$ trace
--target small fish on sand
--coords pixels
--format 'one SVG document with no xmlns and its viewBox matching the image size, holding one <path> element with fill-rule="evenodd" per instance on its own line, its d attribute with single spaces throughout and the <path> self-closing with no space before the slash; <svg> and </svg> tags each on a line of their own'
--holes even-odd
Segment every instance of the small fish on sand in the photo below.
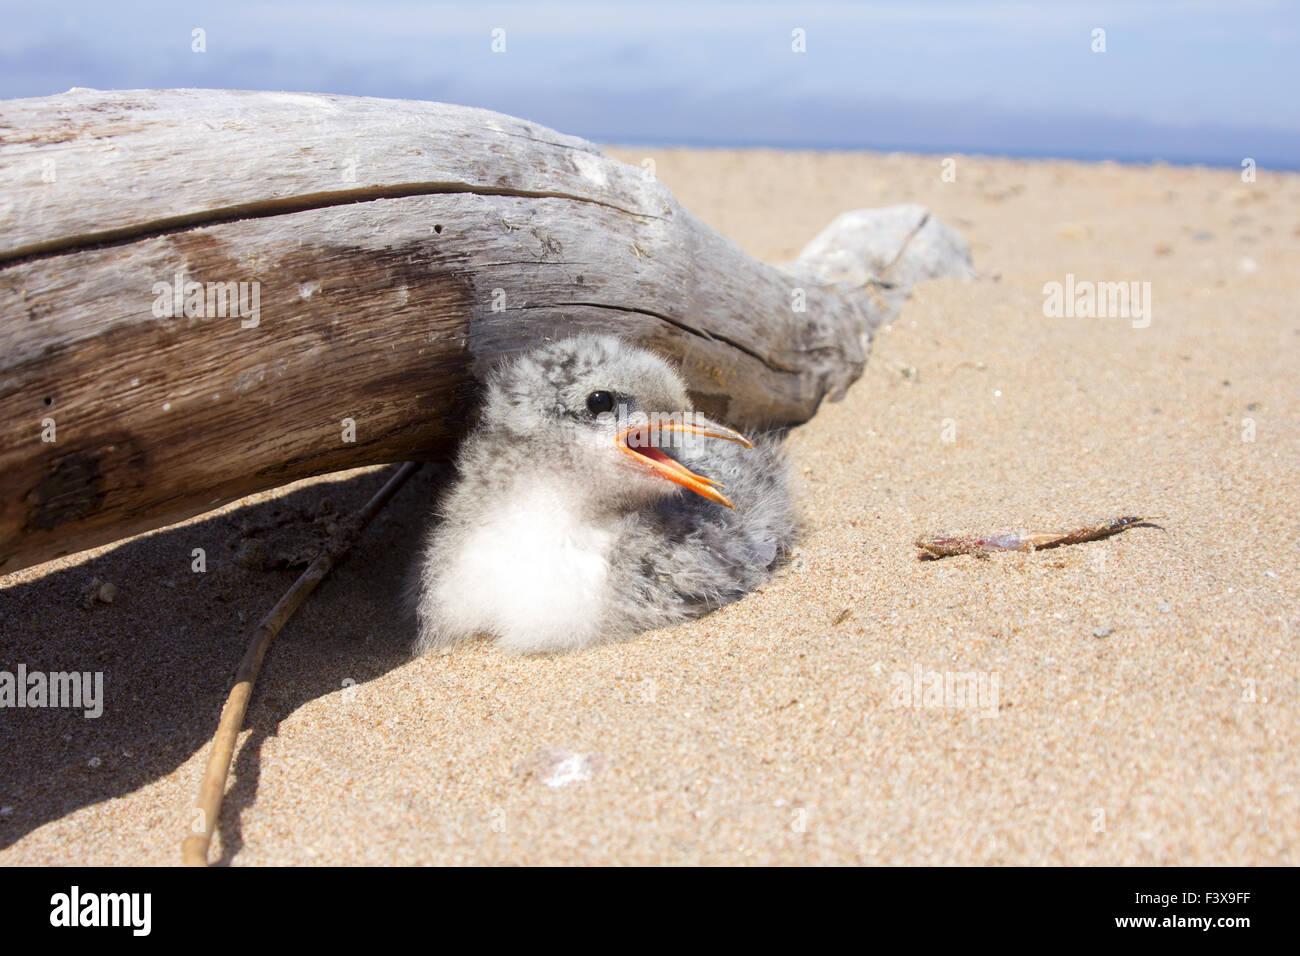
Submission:
<svg viewBox="0 0 1300 956">
<path fill-rule="evenodd" d="M 1078 527 L 1068 531 L 1052 532 L 1017 531 L 999 532 L 987 535 L 928 535 L 919 537 L 913 544 L 923 552 L 918 556 L 922 560 L 933 560 L 965 554 L 970 554 L 986 560 L 991 553 L 1012 551 L 1029 552 L 1103 539 L 1135 527 L 1160 527 L 1151 523 L 1155 518 L 1138 516 L 1121 516 Z"/>
</svg>

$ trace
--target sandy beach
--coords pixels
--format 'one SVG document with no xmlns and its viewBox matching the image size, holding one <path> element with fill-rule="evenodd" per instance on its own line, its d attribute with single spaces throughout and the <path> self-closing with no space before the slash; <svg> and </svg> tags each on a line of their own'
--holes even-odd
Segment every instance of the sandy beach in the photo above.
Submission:
<svg viewBox="0 0 1300 956">
<path fill-rule="evenodd" d="M 568 657 L 511 658 L 478 643 L 415 661 L 399 595 L 440 481 L 429 467 L 405 487 L 271 647 L 240 743 L 213 856 L 224 864 L 1295 864 L 1300 833 L 1300 494 L 1300 176 L 1262 169 L 1250 184 L 1235 170 L 956 157 L 952 182 L 937 155 L 609 148 L 638 167 L 646 157 L 684 205 L 761 261 L 788 261 L 840 211 L 920 202 L 969 239 L 979 279 L 926 282 L 875 340 L 863 379 L 788 439 L 806 529 L 788 565 L 756 594 L 690 624 Z M 277 601 L 334 519 L 360 507 L 384 480 L 385 468 L 303 482 L 151 534 L 0 578 L 0 669 L 103 671 L 103 716 L 48 709 L 0 710 L 0 864 L 178 864 L 208 746 L 249 626 Z M 918 561 L 914 538 L 938 531 L 1051 530 L 1121 515 L 1159 516 L 1158 526 L 1050 551 Z M 1147 317 L 1045 316 L 1044 285 L 1054 282 L 1149 282 Z M 974 697 L 924 694 L 935 682 L 979 688 Z M 94 579 L 116 586 L 113 603 L 96 600 Z M 209 570 L 193 573 L 191 552 L 204 547 Z"/>
</svg>

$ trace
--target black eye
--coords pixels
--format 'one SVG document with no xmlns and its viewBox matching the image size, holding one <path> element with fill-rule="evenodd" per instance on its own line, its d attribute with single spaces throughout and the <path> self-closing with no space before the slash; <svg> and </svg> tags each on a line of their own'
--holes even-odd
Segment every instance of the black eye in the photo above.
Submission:
<svg viewBox="0 0 1300 956">
<path fill-rule="evenodd" d="M 614 409 L 615 399 L 613 393 L 603 390 L 599 390 L 591 393 L 587 398 L 586 404 L 589 412 L 595 415 L 612 411 Z"/>
</svg>

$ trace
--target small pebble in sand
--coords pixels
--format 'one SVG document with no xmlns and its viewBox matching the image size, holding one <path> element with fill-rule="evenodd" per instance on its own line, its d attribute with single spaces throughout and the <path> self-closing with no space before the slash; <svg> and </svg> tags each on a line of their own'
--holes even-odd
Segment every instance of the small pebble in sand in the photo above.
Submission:
<svg viewBox="0 0 1300 956">
<path fill-rule="evenodd" d="M 1096 638 L 1104 638 L 1109 636 L 1114 633 L 1115 628 L 1111 626 L 1101 626 L 1093 630 L 1092 635 Z"/>
<path fill-rule="evenodd" d="M 82 607 L 89 610 L 99 603 L 112 604 L 117 594 L 117 587 L 110 583 L 101 581 L 98 577 L 92 577 L 91 581 L 84 587 L 80 595 L 80 602 Z"/>
<path fill-rule="evenodd" d="M 543 781 L 546 785 L 553 788 L 560 787 L 575 782 L 583 782 L 591 779 L 591 770 L 587 755 L 574 754 L 559 763 L 554 769 L 553 773 Z"/>
<path fill-rule="evenodd" d="M 551 747 L 533 755 L 515 768 L 517 775 L 535 777 L 552 789 L 587 781 L 604 767 L 604 759 L 598 754 L 586 754 L 572 752 L 562 747 Z"/>
<path fill-rule="evenodd" d="M 98 768 L 101 764 L 101 760 L 98 756 L 94 756 L 88 759 L 88 766 L 93 769 Z"/>
</svg>

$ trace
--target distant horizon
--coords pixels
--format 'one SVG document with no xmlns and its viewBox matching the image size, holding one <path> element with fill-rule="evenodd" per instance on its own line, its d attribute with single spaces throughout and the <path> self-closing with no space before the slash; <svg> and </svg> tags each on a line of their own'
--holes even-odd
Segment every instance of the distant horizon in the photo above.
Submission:
<svg viewBox="0 0 1300 956">
<path fill-rule="evenodd" d="M 599 146 L 623 148 L 722 150 L 761 150 L 838 153 L 908 154 L 931 157 L 958 156 L 970 158 L 1097 163 L 1112 162 L 1119 165 L 1134 166 L 1166 165 L 1185 168 L 1242 169 L 1241 161 L 1215 160 L 1201 157 L 1128 155 L 1100 153 L 1094 155 L 1057 152 L 1007 151 L 998 152 L 954 147 L 947 149 L 883 145 L 864 145 L 741 143 L 729 143 L 635 140 L 623 138 L 615 140 L 606 139 L 592 140 Z M 1284 164 L 1259 164 L 1257 157 L 1246 157 L 1257 160 L 1256 173 L 1265 173 L 1270 170 L 1281 172 L 1300 172 L 1300 163 Z"/>
<path fill-rule="evenodd" d="M 914 141 L 823 141 L 777 138 L 770 139 L 670 137 L 625 133 L 614 135 L 595 135 L 567 126 L 557 126 L 530 115 L 492 110 L 588 140 L 599 146 L 621 147 L 754 150 L 768 149 L 789 151 L 899 153 L 941 157 L 947 155 L 1024 160 L 1056 160 L 1094 163 L 1113 162 L 1124 165 L 1166 165 L 1241 170 L 1243 158 L 1254 159 L 1256 171 L 1300 172 L 1300 143 L 1292 158 L 1277 159 L 1276 151 L 1268 148 L 1270 140 L 1291 140 L 1287 133 L 1271 130 L 1246 132 L 1262 140 L 1264 148 L 1239 156 L 1222 151 L 1216 153 L 1172 152 L 1159 149 L 1118 148 L 1089 150 L 1057 148 L 1047 146 L 983 147 L 955 142 L 944 144 Z M 326 95 L 370 95 L 366 94 L 338 94 L 327 91 L 290 89 L 260 90 L 240 89 L 244 92 L 322 93 Z M 94 88 L 110 92 L 128 92 L 135 88 Z M 391 96 L 374 98 L 410 100 L 414 97 Z M 209 89 L 205 87 L 186 87 L 183 89 Z"/>
</svg>

